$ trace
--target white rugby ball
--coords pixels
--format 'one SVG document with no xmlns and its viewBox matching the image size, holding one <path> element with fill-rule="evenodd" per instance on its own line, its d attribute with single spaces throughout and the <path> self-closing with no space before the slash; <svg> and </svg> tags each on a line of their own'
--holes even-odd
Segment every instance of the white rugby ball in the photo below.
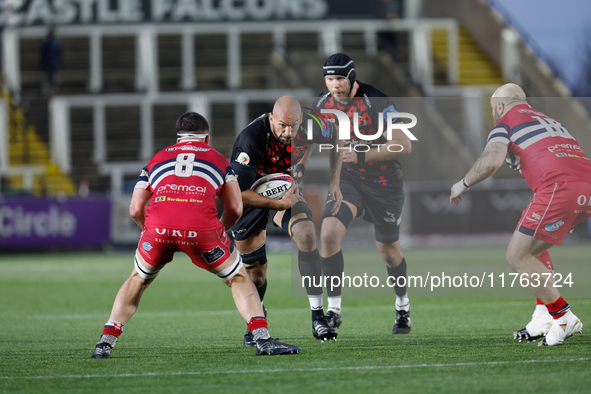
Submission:
<svg viewBox="0 0 591 394">
<path fill-rule="evenodd" d="M 251 187 L 252 190 L 262 196 L 274 199 L 281 199 L 291 187 L 293 183 L 293 179 L 290 175 L 282 173 L 275 173 L 263 177 L 257 180 Z"/>
</svg>

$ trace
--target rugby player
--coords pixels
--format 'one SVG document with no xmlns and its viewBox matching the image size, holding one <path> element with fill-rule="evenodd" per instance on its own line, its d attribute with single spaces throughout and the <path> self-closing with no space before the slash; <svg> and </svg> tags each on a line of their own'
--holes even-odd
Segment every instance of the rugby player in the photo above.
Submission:
<svg viewBox="0 0 591 394">
<path fill-rule="evenodd" d="M 314 104 L 314 110 L 335 109 L 345 112 L 351 119 L 351 139 L 345 143 L 349 147 L 344 152 L 340 188 L 343 195 L 343 202 L 334 215 L 335 205 L 329 200 L 323 213 L 321 232 L 321 261 L 324 276 L 343 276 L 344 260 L 341 248 L 341 242 L 346 233 L 348 224 L 356 217 L 361 216 L 368 222 L 374 225 L 376 246 L 385 263 L 390 283 L 400 277 L 406 277 L 407 264 L 400 248 L 399 236 L 404 195 L 402 187 L 402 171 L 398 158 L 411 152 L 411 140 L 400 130 L 394 129 L 391 142 L 387 140 L 384 133 L 380 138 L 371 142 L 359 139 L 353 132 L 355 111 L 359 116 L 359 130 L 361 134 L 374 135 L 379 127 L 379 119 L 382 115 L 385 126 L 389 112 L 397 112 L 393 104 L 386 95 L 374 87 L 356 80 L 355 64 L 347 54 L 337 53 L 325 59 L 323 71 L 328 92 L 321 94 Z M 411 331 L 410 304 L 406 289 L 406 280 L 400 280 L 405 286 L 394 286 L 396 297 L 396 317 L 392 334 L 405 334 Z M 337 328 L 342 324 L 341 309 L 341 286 L 328 289 L 328 306 L 327 319 L 331 327 Z M 338 122 L 334 114 L 323 114 L 328 121 Z"/>
<path fill-rule="evenodd" d="M 236 173 L 245 208 L 244 213 L 238 222 L 232 229 L 232 234 L 247 271 L 256 286 L 260 299 L 263 301 L 267 286 L 266 226 L 269 217 L 275 226 L 280 227 L 291 236 L 298 249 L 298 264 L 301 275 L 309 277 L 313 281 L 304 281 L 312 312 L 312 324 L 314 337 L 322 341 L 332 339 L 336 340 L 337 332 L 326 323 L 322 306 L 323 292 L 321 287 L 314 287 L 312 283 L 320 283 L 322 273 L 319 254 L 316 243 L 316 235 L 311 211 L 299 190 L 297 183 L 292 186 L 292 191 L 279 200 L 262 196 L 249 189 L 256 180 L 268 174 L 283 173 L 303 176 L 304 168 L 302 162 L 311 143 L 324 143 L 335 144 L 336 132 L 333 125 L 323 120 L 321 116 L 308 109 L 302 110 L 299 102 L 294 97 L 284 96 L 275 101 L 272 113 L 264 114 L 249 124 L 238 136 L 233 147 L 231 164 Z M 342 155 L 335 150 L 330 155 L 330 181 L 329 188 L 335 213 L 341 204 L 342 197 L 339 188 L 339 183 Z M 251 346 L 255 345 L 251 330 L 247 329 L 244 339 L 244 346 Z M 308 119 L 312 122 L 313 140 L 307 140 Z"/>
<path fill-rule="evenodd" d="M 187 254 L 195 265 L 217 275 L 230 287 L 237 308 L 253 334 L 258 354 L 288 354 L 299 353 L 300 348 L 277 341 L 269 336 L 267 324 L 255 286 L 246 273 L 239 254 L 234 248 L 226 232 L 235 224 L 241 215 L 243 207 L 239 188 L 232 168 L 226 158 L 209 146 L 209 125 L 204 117 L 194 112 L 189 112 L 180 116 L 176 123 L 177 143 L 157 153 L 142 171 L 135 186 L 130 206 L 130 215 L 142 230 L 134 261 L 134 269 L 117 294 L 108 322 L 104 326 L 103 333 L 91 356 L 93 358 L 110 358 L 111 352 L 126 323 L 135 313 L 143 293 L 164 266 L 172 260 L 175 252 L 181 251 Z M 216 196 L 220 197 L 225 209 L 220 221 L 217 217 Z"/>
<path fill-rule="evenodd" d="M 463 195 L 473 186 L 493 175 L 503 164 L 508 153 L 513 166 L 518 168 L 534 194 L 532 200 L 523 213 L 507 249 L 507 261 L 514 271 L 530 280 L 529 289 L 546 308 L 537 307 L 528 326 L 513 334 L 515 339 L 530 339 L 544 335 L 544 339 L 539 342 L 539 346 L 553 346 L 562 344 L 565 339 L 582 331 L 582 324 L 554 285 L 554 279 L 545 280 L 550 268 L 538 260 L 540 254 L 554 245 L 560 245 L 567 232 L 591 216 L 591 163 L 574 138 L 562 124 L 531 107 L 527 102 L 525 93 L 517 84 L 506 84 L 497 89 L 491 98 L 492 112 L 496 125 L 489 135 L 485 149 L 474 165 L 462 180 L 452 186 L 450 200 L 453 204 L 458 205 Z M 553 319 L 548 328 L 546 313 Z M 535 278 L 539 278 L 540 282 L 536 287 Z"/>
</svg>

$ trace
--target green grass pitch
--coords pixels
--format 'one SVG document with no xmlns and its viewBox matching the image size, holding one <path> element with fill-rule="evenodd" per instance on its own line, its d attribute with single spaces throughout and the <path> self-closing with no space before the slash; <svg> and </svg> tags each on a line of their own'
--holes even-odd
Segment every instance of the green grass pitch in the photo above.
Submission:
<svg viewBox="0 0 591 394">
<path fill-rule="evenodd" d="M 568 339 L 563 346 L 551 348 L 512 341 L 512 333 L 528 322 L 534 306 L 532 298 L 412 298 L 412 332 L 407 335 L 391 336 L 394 319 L 393 298 L 343 300 L 343 322 L 337 342 L 320 343 L 312 337 L 309 306 L 306 299 L 291 298 L 290 255 L 273 253 L 269 257 L 269 286 L 265 300 L 272 335 L 302 348 L 300 355 L 256 357 L 254 349 L 241 346 L 245 325 L 234 308 L 229 289 L 216 277 L 193 266 L 185 255 L 178 255 L 145 293 L 137 313 L 126 326 L 110 360 L 92 360 L 90 355 L 107 319 L 117 290 L 132 270 L 133 252 L 15 255 L 0 255 L 0 392 L 172 392 L 176 393 L 213 392 L 217 393 L 262 392 L 403 392 L 472 393 L 481 392 L 554 393 L 591 392 L 591 301 L 587 298 L 567 299 L 585 325 L 583 333 Z M 417 248 L 406 251 L 410 275 L 415 267 L 437 261 L 441 264 L 453 264 L 458 255 L 474 255 L 480 264 L 498 264 L 504 247 L 482 248 Z M 579 261 L 591 265 L 591 243 L 560 246 L 551 252 L 556 265 L 563 261 Z"/>
</svg>

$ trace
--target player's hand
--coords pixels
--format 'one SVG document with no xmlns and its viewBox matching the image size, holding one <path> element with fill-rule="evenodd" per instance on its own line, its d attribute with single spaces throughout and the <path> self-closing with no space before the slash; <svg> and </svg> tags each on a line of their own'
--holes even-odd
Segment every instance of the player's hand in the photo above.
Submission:
<svg viewBox="0 0 591 394">
<path fill-rule="evenodd" d="M 299 194 L 299 188 L 297 182 L 293 181 L 291 188 L 286 192 L 280 200 L 281 206 L 279 210 L 285 210 L 289 209 L 297 202 Z"/>
<path fill-rule="evenodd" d="M 340 188 L 338 183 L 331 183 L 329 186 L 329 191 L 330 197 L 334 202 L 333 206 L 331 210 L 331 215 L 334 216 L 337 214 L 340 208 L 343 198 Z"/>
<path fill-rule="evenodd" d="M 345 150 L 343 153 L 343 162 L 348 163 L 357 164 L 358 162 L 357 158 L 357 154 L 354 150 L 348 151 Z"/>
<path fill-rule="evenodd" d="M 463 183 L 463 180 L 460 181 L 453 185 L 451 189 L 450 202 L 457 206 L 461 200 L 462 198 L 461 196 L 466 193 L 469 189 L 470 188 L 465 187 Z"/>
<path fill-rule="evenodd" d="M 298 164 L 295 166 L 292 176 L 293 174 L 293 179 L 298 183 L 300 183 L 304 176 L 305 172 L 305 168 L 304 164 Z"/>
</svg>

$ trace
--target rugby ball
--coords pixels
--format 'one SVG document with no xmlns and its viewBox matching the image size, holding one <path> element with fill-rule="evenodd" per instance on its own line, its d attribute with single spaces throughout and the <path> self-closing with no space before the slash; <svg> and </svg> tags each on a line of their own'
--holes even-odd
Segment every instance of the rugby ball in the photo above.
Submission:
<svg viewBox="0 0 591 394">
<path fill-rule="evenodd" d="M 291 187 L 293 183 L 293 179 L 290 175 L 282 173 L 275 173 L 263 177 L 257 180 L 251 187 L 252 190 L 262 196 L 274 199 L 281 199 Z"/>
</svg>

